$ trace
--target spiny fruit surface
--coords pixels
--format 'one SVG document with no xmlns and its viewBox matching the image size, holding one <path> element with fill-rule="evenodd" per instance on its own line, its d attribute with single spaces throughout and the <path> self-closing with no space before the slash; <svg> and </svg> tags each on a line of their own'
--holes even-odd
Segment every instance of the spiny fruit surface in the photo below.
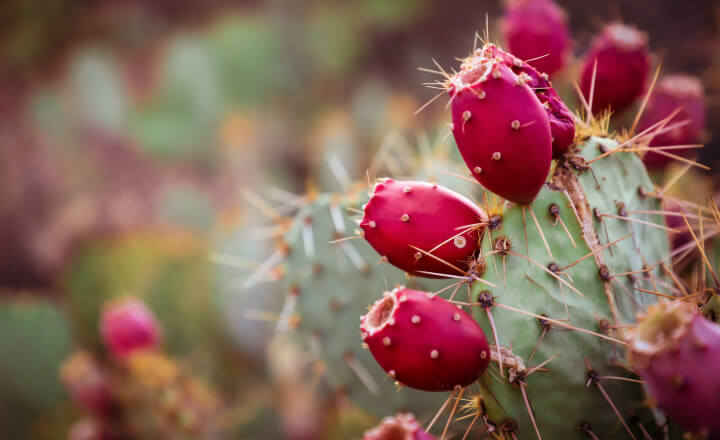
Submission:
<svg viewBox="0 0 720 440">
<path fill-rule="evenodd" d="M 592 163 L 588 170 L 586 162 L 618 146 L 610 139 L 592 138 L 577 147 L 574 158 L 559 163 L 550 185 L 542 189 L 532 204 L 511 206 L 502 212 L 501 227 L 491 231 L 482 246 L 487 268 L 482 278 L 498 286 L 494 288 L 475 283 L 473 314 L 489 336 L 492 331 L 485 305 L 492 315 L 498 338 L 491 337 L 491 353 L 496 361 L 497 343 L 502 347 L 505 377 L 499 377 L 496 362 L 489 369 L 481 385 L 486 419 L 498 427 L 507 419 L 515 420 L 521 438 L 535 438 L 533 426 L 520 387 L 524 387 L 542 438 L 587 440 L 588 435 L 579 428 L 587 425 L 598 438 L 625 438 L 627 433 L 595 382 L 590 378 L 610 376 L 633 377 L 622 366 L 623 344 L 602 337 L 619 338 L 624 325 L 634 322 L 636 314 L 656 301 L 656 297 L 640 290 L 653 291 L 653 283 L 668 283 L 660 264 L 669 265 L 668 239 L 664 230 L 623 219 L 621 213 L 633 219 L 663 225 L 662 215 L 636 214 L 660 209 L 657 200 L 644 194 L 654 189 L 640 159 L 633 153 L 616 153 Z M 656 425 L 644 403 L 642 387 L 634 382 L 597 379 L 625 419 L 630 419 L 631 409 L 652 433 Z M 539 233 L 529 209 L 536 215 L 545 240 Z M 547 361 L 546 371 L 532 369 Z M 572 329 L 568 326 L 592 331 L 595 335 Z M 596 374 L 589 376 L 587 361 Z"/>
<path fill-rule="evenodd" d="M 376 301 L 369 312 L 361 318 L 361 330 L 364 341 L 379 364 L 394 379 L 404 385 L 426 391 L 446 391 L 473 384 L 486 369 L 490 360 L 488 345 L 484 332 L 470 315 L 448 301 L 431 293 L 399 287 L 383 294 L 382 298 Z"/>
<path fill-rule="evenodd" d="M 506 199 L 518 203 L 528 203 L 535 197 L 545 181 L 549 172 L 552 153 L 552 133 L 547 112 L 528 83 L 532 79 L 527 75 L 517 74 L 500 58 L 495 56 L 495 47 L 486 46 L 464 61 L 459 72 L 450 79 L 448 91 L 451 96 L 452 128 L 459 151 L 474 177 L 486 188 Z"/>
<path fill-rule="evenodd" d="M 107 304 L 103 312 L 100 325 L 102 337 L 108 350 L 117 358 L 124 358 L 137 351 L 154 349 L 159 344 L 159 328 L 154 315 L 142 301 L 134 299 L 124 299 Z"/>
<path fill-rule="evenodd" d="M 598 36 L 593 41 L 590 48 L 583 58 L 580 84 L 584 97 L 588 102 L 592 93 L 592 112 L 596 113 L 609 108 L 616 112 L 620 112 L 632 104 L 645 90 L 650 68 L 650 57 L 648 47 L 647 36 L 637 29 L 631 26 L 619 23 L 613 23 L 606 26 Z M 596 70 L 594 89 L 591 91 L 595 66 Z"/>
<path fill-rule="evenodd" d="M 409 413 L 400 413 L 395 415 L 384 418 L 378 426 L 365 432 L 362 440 L 437 440 L 432 436 L 427 434 L 417 421 L 413 415 Z"/>
<path fill-rule="evenodd" d="M 717 416 L 720 411 L 720 379 L 716 373 L 720 367 L 720 326 L 703 317 L 695 305 L 683 302 L 661 303 L 651 307 L 633 330 L 629 339 L 630 347 L 630 358 L 634 367 L 639 370 L 650 394 L 657 404 L 669 417 L 687 429 L 708 435 L 710 439 L 720 438 L 720 420 Z"/>
<path fill-rule="evenodd" d="M 508 0 L 506 11 L 501 27 L 504 38 L 511 52 L 518 57 L 527 61 L 535 68 L 550 75 L 561 69 L 565 64 L 571 43 L 570 33 L 565 12 L 553 0 Z"/>
<path fill-rule="evenodd" d="M 679 112 L 668 122 L 668 125 L 684 122 L 686 123 L 671 130 L 653 137 L 648 145 L 655 146 L 666 146 L 695 144 L 701 141 L 706 119 L 706 115 L 703 86 L 699 78 L 689 75 L 675 74 L 662 77 L 651 94 L 648 104 L 638 125 L 640 131 L 644 130 L 666 118 L 679 108 Z M 642 158 L 649 167 L 664 167 L 674 160 L 667 156 L 650 151 Z M 689 148 L 687 149 L 675 149 L 667 152 L 677 155 L 688 156 L 694 150 Z"/>
<path fill-rule="evenodd" d="M 376 184 L 370 200 L 364 207 L 364 216 L 360 225 L 365 239 L 382 257 L 395 266 L 411 274 L 422 277 L 437 277 L 443 274 L 460 275 L 456 269 L 445 262 L 466 271 L 486 226 L 488 219 L 484 211 L 464 196 L 434 183 L 415 181 L 396 181 L 385 178 Z"/>
</svg>

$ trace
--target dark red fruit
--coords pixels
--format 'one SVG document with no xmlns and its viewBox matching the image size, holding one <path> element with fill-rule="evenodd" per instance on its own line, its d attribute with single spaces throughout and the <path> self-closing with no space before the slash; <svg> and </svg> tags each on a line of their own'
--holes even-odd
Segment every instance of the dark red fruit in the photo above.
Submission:
<svg viewBox="0 0 720 440">
<path fill-rule="evenodd" d="M 364 217 L 360 224 L 364 237 L 377 252 L 390 263 L 411 274 L 424 277 L 434 277 L 424 272 L 443 274 L 462 275 L 446 262 L 465 271 L 477 249 L 488 220 L 486 213 L 469 199 L 437 184 L 418 181 L 395 181 L 391 179 L 385 179 L 375 185 L 373 195 L 364 208 Z M 415 248 L 430 252 L 432 256 L 423 253 Z"/>
<path fill-rule="evenodd" d="M 460 152 L 474 177 L 489 190 L 508 200 L 518 203 L 527 203 L 533 200 L 546 180 L 550 167 L 552 152 L 552 136 L 548 113 L 529 84 L 533 80 L 530 75 L 520 71 L 516 73 L 504 58 L 498 55 L 499 48 L 488 44 L 463 62 L 460 71 L 450 79 L 449 91 L 451 98 L 453 133 Z"/>
<path fill-rule="evenodd" d="M 502 32 L 511 52 L 518 57 L 529 62 L 534 68 L 551 75 L 562 68 L 565 64 L 571 43 L 570 33 L 565 12 L 552 0 L 508 0 L 506 12 L 502 22 Z"/>
<path fill-rule="evenodd" d="M 613 23 L 605 27 L 600 35 L 596 37 L 587 53 L 583 59 L 580 85 L 585 98 L 589 101 L 594 67 L 597 62 L 597 68 L 592 103 L 592 112 L 596 113 L 609 108 L 616 112 L 622 111 L 634 102 L 645 90 L 648 78 L 650 66 L 650 59 L 646 35 L 633 27 L 618 23 Z"/>
<path fill-rule="evenodd" d="M 490 355 L 486 337 L 482 329 L 471 316 L 443 298 L 425 292 L 399 287 L 392 291 L 384 293 L 382 298 L 375 302 L 370 311 L 361 318 L 361 330 L 364 341 L 379 364 L 390 376 L 403 385 L 426 391 L 447 391 L 459 386 L 464 387 L 476 381 L 488 366 Z"/>
</svg>

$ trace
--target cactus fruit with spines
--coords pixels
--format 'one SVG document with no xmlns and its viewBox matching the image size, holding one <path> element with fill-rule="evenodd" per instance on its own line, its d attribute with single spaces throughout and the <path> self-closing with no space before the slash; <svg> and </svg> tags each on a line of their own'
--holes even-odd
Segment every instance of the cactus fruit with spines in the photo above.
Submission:
<svg viewBox="0 0 720 440">
<path fill-rule="evenodd" d="M 387 179 L 376 184 L 371 198 L 363 208 L 364 215 L 360 225 L 364 237 L 385 260 L 407 272 L 420 277 L 442 277 L 448 274 L 455 274 L 458 266 L 466 270 L 472 259 L 488 220 L 484 210 L 476 205 L 468 198 L 435 183 L 416 181 L 397 181 Z M 432 255 L 422 254 L 431 250 Z"/>
<path fill-rule="evenodd" d="M 630 334 L 629 341 L 630 360 L 646 384 L 650 395 L 670 418 L 691 431 L 715 439 L 720 438 L 720 421 L 717 416 L 720 411 L 720 380 L 711 367 L 720 364 L 720 326 L 703 317 L 698 309 L 692 304 L 684 302 L 663 303 L 650 307 Z"/>
<path fill-rule="evenodd" d="M 389 375 L 403 385 L 427 391 L 448 391 L 469 385 L 477 381 L 490 362 L 488 343 L 482 330 L 469 314 L 450 302 L 432 293 L 399 287 L 383 294 L 382 298 L 376 301 L 368 313 L 360 318 L 362 338 L 377 361 Z"/>
<path fill-rule="evenodd" d="M 459 72 L 448 79 L 446 86 L 451 99 L 452 119 L 452 130 L 458 147 L 474 178 L 489 190 L 513 202 L 526 203 L 532 200 L 545 182 L 550 168 L 552 152 L 552 134 L 546 110 L 538 99 L 522 73 L 517 75 L 503 58 L 495 56 L 493 46 L 486 46 L 465 60 Z"/>
</svg>

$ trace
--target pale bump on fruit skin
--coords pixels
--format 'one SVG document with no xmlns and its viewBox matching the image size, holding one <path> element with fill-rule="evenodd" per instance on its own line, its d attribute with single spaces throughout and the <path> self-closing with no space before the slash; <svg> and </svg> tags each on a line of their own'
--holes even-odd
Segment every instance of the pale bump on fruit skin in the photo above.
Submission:
<svg viewBox="0 0 720 440">
<path fill-rule="evenodd" d="M 153 350 L 158 346 L 160 339 L 160 331 L 159 326 L 153 313 L 142 301 L 132 298 L 128 298 L 111 302 L 105 305 L 101 316 L 100 331 L 103 341 L 111 354 L 117 358 L 125 358 L 137 351 L 144 350 Z"/>
<path fill-rule="evenodd" d="M 444 274 L 457 274 L 457 270 L 430 256 L 424 254 L 411 246 L 421 249 L 466 271 L 478 247 L 478 243 L 485 229 L 484 225 L 480 225 L 477 229 L 458 235 L 468 225 L 487 223 L 487 214 L 469 199 L 448 189 L 433 183 L 417 181 L 397 181 L 390 179 L 384 179 L 376 184 L 371 198 L 363 208 L 364 216 L 360 224 L 364 238 L 382 257 L 381 261 L 390 263 L 407 272 L 420 277 L 434 277 L 422 272 L 430 272 Z"/>
<path fill-rule="evenodd" d="M 449 93 L 451 97 L 451 106 L 453 133 L 459 150 L 466 164 L 478 181 L 489 190 L 506 199 L 516 203 L 528 203 L 534 199 L 548 176 L 552 155 L 552 135 L 548 111 L 541 103 L 533 89 L 513 71 L 513 66 L 495 45 L 486 45 L 465 61 L 459 72 L 450 79 Z M 468 111 L 473 116 L 467 120 L 463 117 Z M 473 172 L 479 168 L 481 173 Z"/>
<path fill-rule="evenodd" d="M 592 112 L 596 113 L 609 108 L 615 113 L 623 111 L 645 92 L 650 72 L 650 56 L 646 35 L 634 27 L 619 23 L 612 23 L 607 25 L 593 41 L 590 48 L 583 58 L 581 71 L 580 86 L 585 98 L 589 99 L 594 66 L 597 60 L 597 70 L 593 95 Z"/>
<path fill-rule="evenodd" d="M 720 420 L 717 416 L 720 412 L 720 377 L 715 369 L 720 363 L 720 326 L 703 317 L 695 305 L 682 302 L 661 303 L 650 308 L 639 321 L 638 325 L 631 333 L 629 340 L 629 351 L 632 364 L 639 372 L 650 395 L 657 404 L 672 420 L 690 431 L 707 433 L 710 439 L 720 438 Z"/>
<path fill-rule="evenodd" d="M 483 330 L 471 316 L 443 298 L 424 292 L 401 287 L 384 293 L 382 298 L 376 301 L 368 313 L 361 317 L 361 334 L 370 351 L 382 368 L 402 385 L 426 391 L 447 391 L 473 384 L 486 369 L 490 360 L 488 342 Z"/>
</svg>

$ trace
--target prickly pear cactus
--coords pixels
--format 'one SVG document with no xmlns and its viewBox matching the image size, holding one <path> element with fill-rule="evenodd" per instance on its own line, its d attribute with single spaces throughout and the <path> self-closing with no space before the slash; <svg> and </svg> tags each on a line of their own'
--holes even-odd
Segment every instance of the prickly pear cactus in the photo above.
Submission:
<svg viewBox="0 0 720 440">
<path fill-rule="evenodd" d="M 504 354 L 504 377 L 496 369 L 481 381 L 487 421 L 499 427 L 510 418 L 519 435 L 531 437 L 534 429 L 522 392 L 526 393 L 541 435 L 545 438 L 587 438 L 588 429 L 600 438 L 619 438 L 627 435 L 604 393 L 608 396 L 629 426 L 632 414 L 648 419 L 650 412 L 644 407 L 642 387 L 638 383 L 605 377 L 610 376 L 635 378 L 625 370 L 623 328 L 635 321 L 635 316 L 658 298 L 642 291 L 656 291 L 669 283 L 661 265 L 670 266 L 667 234 L 663 229 L 631 220 L 664 226 L 661 216 L 635 213 L 659 209 L 657 200 L 644 195 L 654 190 L 640 159 L 634 153 L 620 153 L 601 159 L 587 167 L 585 163 L 618 146 L 614 140 L 593 137 L 577 147 L 577 153 L 556 168 L 553 179 L 530 205 L 513 205 L 503 211 L 500 227 L 490 230 L 483 245 L 488 267 L 482 278 L 495 284 L 497 288 L 476 284 L 473 291 L 476 317 L 489 335 L 493 333 L 488 316 L 492 315 L 499 344 L 509 349 Z M 532 369 L 547 361 L 543 370 Z M 592 334 L 575 329 L 589 330 Z"/>
</svg>

